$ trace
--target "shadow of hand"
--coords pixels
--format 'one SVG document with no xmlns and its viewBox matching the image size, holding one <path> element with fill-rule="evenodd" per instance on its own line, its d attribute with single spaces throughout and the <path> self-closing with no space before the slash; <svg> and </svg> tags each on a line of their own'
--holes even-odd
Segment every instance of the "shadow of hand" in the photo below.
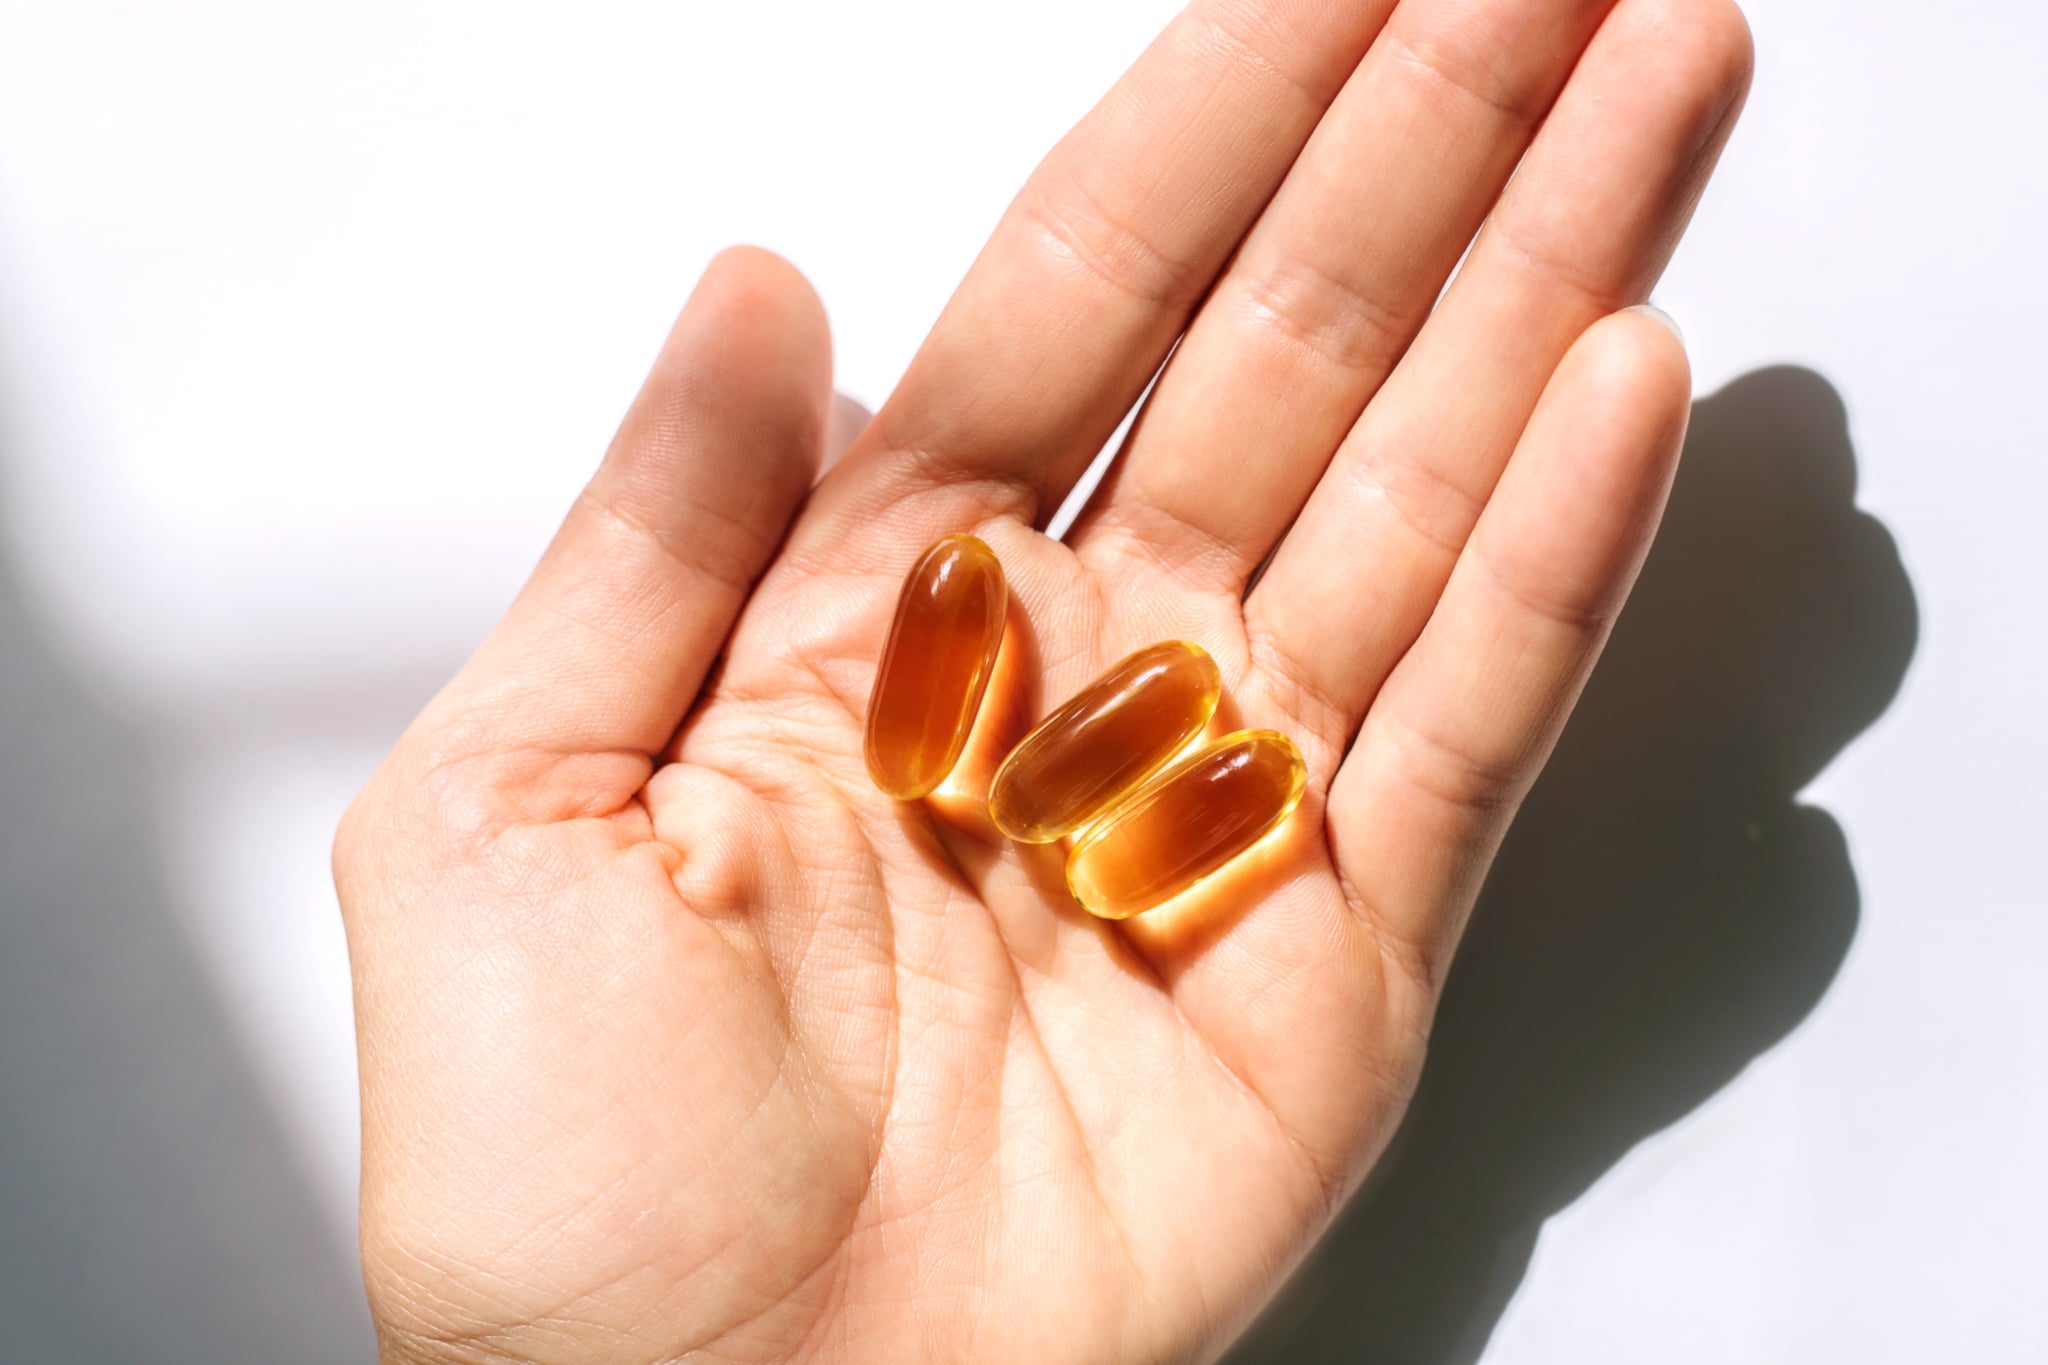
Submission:
<svg viewBox="0 0 2048 1365">
<path fill-rule="evenodd" d="M 1855 933 L 1859 896 L 1844 840 L 1833 819 L 1796 796 L 1893 698 L 1914 648 L 1918 622 L 1912 589 L 1886 530 L 1853 506 L 1855 468 L 1842 401 L 1822 377 L 1804 369 L 1757 371 L 1698 404 L 1665 525 L 1627 611 L 1549 767 L 1507 839 L 1446 990 L 1420 1092 L 1397 1144 L 1300 1274 L 1230 1357 L 1233 1362 L 1373 1359 L 1391 1365 L 1462 1365 L 1477 1359 L 1522 1277 L 1543 1219 L 1572 1202 L 1639 1141 L 1687 1114 L 1788 1033 L 1824 995 Z"/>
</svg>

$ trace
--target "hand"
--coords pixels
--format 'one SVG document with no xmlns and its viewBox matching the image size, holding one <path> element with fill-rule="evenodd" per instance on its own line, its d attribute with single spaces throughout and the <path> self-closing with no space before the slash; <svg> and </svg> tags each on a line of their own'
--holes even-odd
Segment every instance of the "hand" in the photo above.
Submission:
<svg viewBox="0 0 2048 1365">
<path fill-rule="evenodd" d="M 501 626 L 410 730 L 347 816 L 335 854 L 356 979 L 364 1114 L 363 1260 L 385 1351 L 391 1360 L 1160 1359 L 1213 1354 L 1255 1312 L 1367 1169 L 1404 1110 L 1450 952 L 1505 825 L 1557 735 L 1651 538 L 1688 414 L 1689 375 L 1675 334 L 1640 312 L 1732 122 L 1748 77 L 1747 31 L 1725 0 L 1403 0 L 1197 0 L 1031 178 L 885 408 L 822 480 L 831 368 L 823 312 L 791 268 L 755 250 L 723 255 L 695 292 L 598 473 Z M 866 697 L 903 573 L 933 539 L 960 530 L 983 536 L 1009 572 L 1015 630 L 966 785 L 1009 736 L 1129 650 L 1172 636 L 1199 641 L 1218 659 L 1237 719 L 1294 735 L 1311 767 L 1310 793 L 1282 836 L 1161 914 L 1111 926 L 1071 905 L 1052 856 L 989 839 L 963 800 L 897 806 L 872 789 L 860 756 Z M 1111 474 L 1063 544 L 1040 529 L 1179 336 L 1181 343 Z"/>
</svg>

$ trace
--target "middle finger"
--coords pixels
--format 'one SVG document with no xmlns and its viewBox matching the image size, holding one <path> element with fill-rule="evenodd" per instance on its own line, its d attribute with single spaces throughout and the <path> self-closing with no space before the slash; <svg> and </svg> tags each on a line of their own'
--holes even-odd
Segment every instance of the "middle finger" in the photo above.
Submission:
<svg viewBox="0 0 2048 1365">
<path fill-rule="evenodd" d="M 1164 374 L 1123 455 L 1070 538 L 1084 559 L 1097 563 L 1135 551 L 1200 588 L 1236 592 L 1295 515 L 1343 437 L 1412 339 L 1613 0 L 1534 4 L 1524 0 L 1410 0 L 1401 4 L 1337 99 L 1199 315 Z"/>
</svg>

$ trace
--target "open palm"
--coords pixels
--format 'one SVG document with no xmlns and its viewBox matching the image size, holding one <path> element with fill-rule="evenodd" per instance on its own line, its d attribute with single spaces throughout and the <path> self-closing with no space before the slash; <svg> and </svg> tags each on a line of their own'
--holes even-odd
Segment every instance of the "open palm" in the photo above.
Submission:
<svg viewBox="0 0 2048 1365">
<path fill-rule="evenodd" d="M 1034 174 L 886 407 L 824 476 L 831 366 L 823 313 L 800 276 L 765 252 L 728 252 L 705 276 L 601 469 L 501 628 L 408 733 L 346 820 L 335 854 L 356 977 L 364 1098 L 364 1268 L 391 1359 L 1163 1359 L 1213 1353 L 1254 1313 L 1374 1159 L 1405 1107 L 1445 965 L 1505 824 L 1557 735 L 1652 535 L 1688 410 L 1684 355 L 1669 329 L 1635 312 L 1690 212 L 1747 81 L 1747 35 L 1725 0 L 1403 0 L 1403 4 L 1201 0 Z M 1222 666 L 1229 718 L 1295 736 L 1310 765 L 1309 796 L 1280 835 L 1179 903 L 1121 926 L 1091 919 L 1064 895 L 1058 851 L 1005 845 L 976 815 L 975 784 L 1021 729 L 1127 651 L 1170 637 L 1201 642 Z M 905 806 L 875 792 L 861 763 L 861 717 L 902 574 L 933 539 L 960 530 L 988 540 L 1010 576 L 1013 630 L 957 789 Z M 1179 340 L 1113 469 L 1063 542 L 1041 528 Z"/>
</svg>

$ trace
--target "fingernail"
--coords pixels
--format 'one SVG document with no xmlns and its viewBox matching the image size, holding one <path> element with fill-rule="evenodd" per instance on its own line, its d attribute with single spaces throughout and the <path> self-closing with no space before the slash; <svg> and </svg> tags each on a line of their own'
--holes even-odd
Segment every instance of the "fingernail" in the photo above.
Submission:
<svg viewBox="0 0 2048 1365">
<path fill-rule="evenodd" d="M 1661 309 L 1649 303 L 1643 303 L 1629 308 L 1623 311 L 1641 314 L 1656 321 L 1668 329 L 1683 346 L 1685 340 L 1683 332 L 1673 317 Z"/>
</svg>

